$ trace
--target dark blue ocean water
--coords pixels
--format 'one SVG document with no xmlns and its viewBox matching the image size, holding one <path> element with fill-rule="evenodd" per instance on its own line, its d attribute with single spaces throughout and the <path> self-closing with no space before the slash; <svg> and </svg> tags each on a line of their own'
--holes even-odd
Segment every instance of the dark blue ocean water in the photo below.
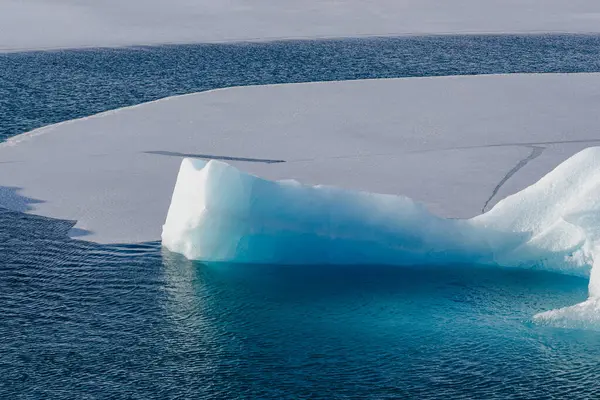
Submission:
<svg viewBox="0 0 600 400">
<path fill-rule="evenodd" d="M 207 44 L 197 45 L 57 51 L 0 54 L 0 139 L 41 126 L 173 95 L 239 85 L 378 78 L 529 72 L 600 72 L 600 36 L 586 35 L 541 35 L 519 36 L 503 35 L 499 36 L 445 36 L 273 42 L 269 43 Z"/>
<path fill-rule="evenodd" d="M 536 271 L 496 269 L 465 265 L 438 267 L 303 267 L 228 265 L 203 265 L 163 251 L 158 243 L 105 246 L 65 238 L 71 223 L 0 210 L 0 399 L 64 399 L 436 399 L 592 399 L 600 394 L 600 333 L 593 331 L 558 329 L 530 322 L 536 312 L 573 304 L 587 298 L 586 280 Z M 0 54 L 0 138 L 46 124 L 170 95 L 231 85 L 377 77 L 519 72 L 600 71 L 600 36 L 473 36 L 182 46 Z"/>
<path fill-rule="evenodd" d="M 20 228 L 15 232 L 0 231 L 2 262 L 0 270 L 0 398 L 15 399 L 67 398 L 178 399 L 406 399 L 467 398 L 484 399 L 592 399 L 600 392 L 600 342 L 598 332 L 557 329 L 531 324 L 530 317 L 538 311 L 574 303 L 586 298 L 586 280 L 549 273 L 465 266 L 396 268 L 372 266 L 354 267 L 302 267 L 231 265 L 202 265 L 162 251 L 157 243 L 126 246 L 101 246 L 63 238 L 68 224 L 15 214 Z"/>
</svg>

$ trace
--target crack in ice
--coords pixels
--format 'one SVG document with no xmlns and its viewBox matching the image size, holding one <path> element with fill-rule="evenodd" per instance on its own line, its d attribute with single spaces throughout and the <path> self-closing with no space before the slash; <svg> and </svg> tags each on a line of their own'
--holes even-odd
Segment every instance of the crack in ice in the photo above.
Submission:
<svg viewBox="0 0 600 400">
<path fill-rule="evenodd" d="M 540 156 L 546 148 L 538 146 L 533 145 L 526 147 L 531 147 L 532 151 L 527 157 L 519 161 L 501 180 L 496 186 L 493 190 L 491 196 L 487 200 L 484 205 L 482 209 L 482 213 L 486 212 L 490 203 L 495 197 L 504 184 L 516 173 L 521 169 L 526 166 L 529 162 Z"/>
<path fill-rule="evenodd" d="M 185 153 L 169 151 L 147 151 L 144 153 L 149 154 L 169 156 L 191 158 L 196 158 L 208 160 L 212 159 L 226 161 L 238 161 L 242 162 L 263 163 L 270 164 L 281 163 L 285 163 L 285 160 L 277 159 L 269 159 L 251 158 L 245 157 L 227 156 L 223 156 L 207 154 L 197 154 Z"/>
</svg>

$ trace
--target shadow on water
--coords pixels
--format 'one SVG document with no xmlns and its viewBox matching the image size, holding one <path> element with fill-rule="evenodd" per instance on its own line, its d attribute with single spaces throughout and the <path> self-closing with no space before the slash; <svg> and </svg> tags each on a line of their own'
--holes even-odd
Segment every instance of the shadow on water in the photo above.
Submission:
<svg viewBox="0 0 600 400">
<path fill-rule="evenodd" d="M 23 196 L 19 193 L 23 189 L 19 187 L 14 187 L 0 186 L 0 207 L 5 207 L 5 208 L 19 212 L 24 212 L 32 210 L 31 204 L 38 204 L 43 203 L 43 201 Z"/>
<path fill-rule="evenodd" d="M 79 238 L 87 236 L 91 234 L 93 232 L 91 231 L 79 228 L 72 227 L 67 234 L 69 236 L 75 238 Z"/>
<path fill-rule="evenodd" d="M 9 226 L 14 224 L 13 230 L 4 229 L 0 230 L 0 237 L 7 235 L 19 235 L 26 240 L 27 236 L 33 234 L 36 238 L 47 234 L 49 238 L 62 238 L 66 236 L 77 237 L 82 237 L 90 234 L 90 231 L 79 228 L 75 228 L 76 221 L 59 220 L 55 219 L 38 216 L 31 216 L 23 213 L 34 210 L 32 205 L 44 203 L 45 201 L 24 196 L 20 193 L 23 188 L 15 187 L 0 186 L 0 213 L 2 216 L 1 220 L 11 220 L 13 224 L 6 224 Z M 33 221 L 43 221 L 46 223 L 37 223 Z M 33 226 L 36 227 L 32 229 L 27 229 Z"/>
</svg>

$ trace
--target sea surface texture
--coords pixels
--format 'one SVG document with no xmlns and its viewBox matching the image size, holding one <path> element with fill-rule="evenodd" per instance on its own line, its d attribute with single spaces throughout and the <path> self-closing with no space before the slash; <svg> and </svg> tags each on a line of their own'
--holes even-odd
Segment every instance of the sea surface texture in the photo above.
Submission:
<svg viewBox="0 0 600 400">
<path fill-rule="evenodd" d="M 64 236 L 73 223 L 0 210 L 0 399 L 416 399 L 592 399 L 600 394 L 600 333 L 594 330 L 561 329 L 532 322 L 534 314 L 574 304 L 587 299 L 587 280 L 549 272 L 464 265 L 392 267 L 312 266 L 201 264 L 164 250 L 158 242 L 107 246 L 69 239 Z M 167 96 L 235 85 L 390 77 L 523 72 L 600 72 L 600 36 L 503 36 L 421 37 L 176 46 L 0 54 L 0 139 L 48 124 Z"/>
<path fill-rule="evenodd" d="M 263 43 L 208 44 L 112 49 L 93 49 L 0 54 L 0 140 L 45 125 L 170 96 L 232 86 L 377 78 L 513 73 L 600 72 L 600 35 L 581 35 L 475 36 L 444 36 L 273 42 Z"/>
</svg>

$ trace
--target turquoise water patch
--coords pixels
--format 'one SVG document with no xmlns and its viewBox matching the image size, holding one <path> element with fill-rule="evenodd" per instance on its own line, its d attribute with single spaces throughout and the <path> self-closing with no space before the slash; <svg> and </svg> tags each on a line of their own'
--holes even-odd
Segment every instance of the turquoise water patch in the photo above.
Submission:
<svg viewBox="0 0 600 400">
<path fill-rule="evenodd" d="M 0 275 L 0 355 L 2 376 L 0 398 L 255 398 L 278 399 L 309 398 L 321 399 L 342 398 L 487 398 L 492 399 L 591 398 L 600 390 L 596 369 L 600 344 L 594 331 L 566 330 L 536 325 L 529 320 L 534 313 L 583 301 L 587 295 L 587 280 L 545 272 L 460 265 L 441 267 L 323 266 L 303 267 L 232 265 L 203 265 L 160 249 L 159 243 L 122 246 L 101 246 L 62 238 L 56 223 L 22 215 L 22 234 L 0 236 L 3 248 Z"/>
</svg>

